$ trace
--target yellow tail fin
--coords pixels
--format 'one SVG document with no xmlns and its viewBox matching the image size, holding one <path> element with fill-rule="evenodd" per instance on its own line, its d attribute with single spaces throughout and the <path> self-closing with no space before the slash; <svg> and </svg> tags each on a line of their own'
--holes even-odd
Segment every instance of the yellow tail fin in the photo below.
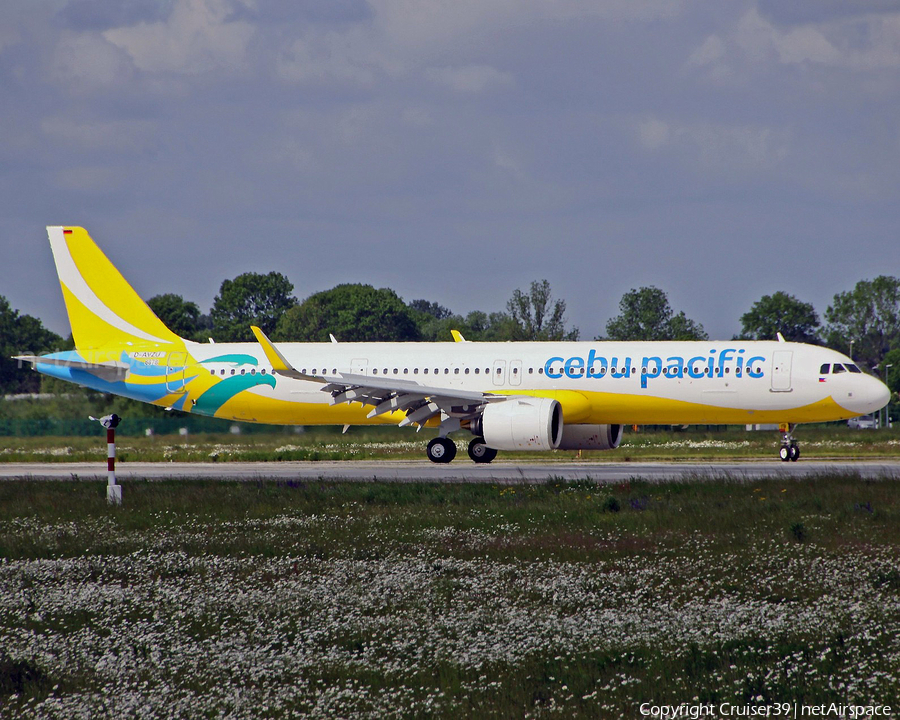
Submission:
<svg viewBox="0 0 900 720">
<path fill-rule="evenodd" d="M 180 342 L 179 337 L 165 326 L 116 269 L 82 227 L 53 226 L 47 228 L 49 238 L 76 346 L 79 350 L 113 345 Z"/>
</svg>

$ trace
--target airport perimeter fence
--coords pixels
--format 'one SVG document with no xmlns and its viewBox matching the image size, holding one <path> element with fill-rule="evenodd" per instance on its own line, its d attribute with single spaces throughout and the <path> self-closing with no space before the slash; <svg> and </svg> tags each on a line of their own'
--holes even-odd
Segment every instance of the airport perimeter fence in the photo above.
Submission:
<svg viewBox="0 0 900 720">
<path fill-rule="evenodd" d="M 250 434 L 267 433 L 292 434 L 303 431 L 297 426 L 280 426 L 237 422 L 199 416 L 186 416 L 166 418 L 137 417 L 124 417 L 117 429 L 119 436 L 180 435 L 204 433 L 219 434 Z M 98 435 L 99 425 L 86 417 L 82 419 L 36 418 L 0 418 L 0 437 L 39 437 L 46 436 L 65 437 Z"/>
</svg>

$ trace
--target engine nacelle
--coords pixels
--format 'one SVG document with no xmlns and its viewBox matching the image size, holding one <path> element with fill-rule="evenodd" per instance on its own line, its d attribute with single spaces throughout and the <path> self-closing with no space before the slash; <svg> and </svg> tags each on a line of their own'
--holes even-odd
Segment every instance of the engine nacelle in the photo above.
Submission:
<svg viewBox="0 0 900 720">
<path fill-rule="evenodd" d="M 499 450 L 549 450 L 557 448 L 563 435 L 563 424 L 562 409 L 559 402 L 550 398 L 529 398 L 513 398 L 506 401 L 488 404 L 473 429 L 484 437 L 486 446 Z"/>
<path fill-rule="evenodd" d="M 607 450 L 617 448 L 622 441 L 623 428 L 622 424 L 596 425 L 581 424 L 577 425 L 565 425 L 558 449 L 567 450 Z"/>
</svg>

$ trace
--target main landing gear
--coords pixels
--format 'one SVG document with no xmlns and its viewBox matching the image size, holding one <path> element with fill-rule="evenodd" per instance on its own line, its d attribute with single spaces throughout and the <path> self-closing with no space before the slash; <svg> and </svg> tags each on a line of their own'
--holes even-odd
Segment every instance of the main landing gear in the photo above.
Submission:
<svg viewBox="0 0 900 720">
<path fill-rule="evenodd" d="M 438 437 L 433 439 L 428 443 L 426 452 L 428 459 L 435 463 L 450 463 L 455 458 L 457 451 L 455 443 L 449 437 Z"/>
<path fill-rule="evenodd" d="M 779 428 L 781 435 L 781 441 L 779 451 L 779 456 L 781 460 L 785 462 L 790 461 L 796 462 L 800 457 L 800 449 L 793 436 L 793 432 L 796 427 L 796 423 L 782 423 Z"/>
<path fill-rule="evenodd" d="M 457 448 L 454 442 L 448 437 L 436 437 L 428 443 L 426 452 L 428 459 L 435 463 L 443 464 L 452 462 L 457 453 Z M 487 446 L 482 437 L 474 437 L 468 445 L 468 456 L 476 463 L 482 464 L 489 463 L 497 456 L 497 450 Z"/>
</svg>

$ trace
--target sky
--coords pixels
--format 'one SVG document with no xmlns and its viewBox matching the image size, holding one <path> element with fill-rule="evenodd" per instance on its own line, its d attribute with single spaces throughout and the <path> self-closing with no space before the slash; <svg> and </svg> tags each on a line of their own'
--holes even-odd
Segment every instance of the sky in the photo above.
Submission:
<svg viewBox="0 0 900 720">
<path fill-rule="evenodd" d="M 740 316 L 765 294 L 786 290 L 823 313 L 835 294 L 881 274 L 900 276 L 900 6 L 893 0 L 747 0 L 68 0 L 4 0 L 0 18 L 0 295 L 63 335 L 68 327 L 44 226 L 55 224 L 83 225 L 143 297 L 175 292 L 208 311 L 222 281 L 244 272 L 281 271 L 293 282 L 298 299 L 348 281 L 395 289 L 406 301 L 425 297 L 457 312 L 502 310 L 514 290 L 546 277 L 584 340 L 603 333 L 625 291 L 650 284 L 665 290 L 674 309 L 701 323 L 712 338 L 726 339 L 740 331 Z"/>
</svg>

